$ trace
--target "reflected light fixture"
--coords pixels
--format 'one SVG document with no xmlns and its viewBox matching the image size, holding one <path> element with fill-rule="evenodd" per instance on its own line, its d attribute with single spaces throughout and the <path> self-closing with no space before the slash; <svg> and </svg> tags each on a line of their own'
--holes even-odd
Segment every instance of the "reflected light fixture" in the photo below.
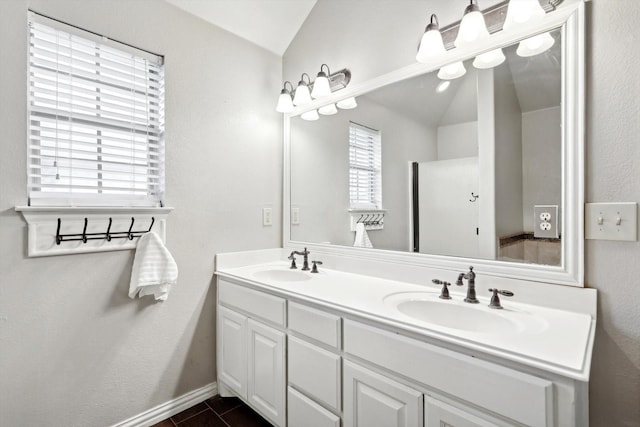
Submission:
<svg viewBox="0 0 640 427">
<path fill-rule="evenodd" d="M 436 87 L 436 93 L 442 93 L 448 89 L 450 85 L 450 80 L 442 80 Z"/>
<path fill-rule="evenodd" d="M 291 95 L 293 88 L 292 84 L 288 81 L 285 81 L 283 87 L 279 96 L 277 105 L 275 110 L 281 113 L 288 113 L 293 111 L 294 107 Z M 287 89 L 287 84 L 289 85 L 290 89 Z"/>
<path fill-rule="evenodd" d="M 516 52 L 519 56 L 524 57 L 528 57 L 537 55 L 544 52 L 553 46 L 555 42 L 554 38 L 547 32 L 535 36 L 521 41 L 518 46 Z"/>
<path fill-rule="evenodd" d="M 337 102 L 337 107 L 341 109 L 353 109 L 357 107 L 357 103 L 355 97 L 350 97 Z"/>
<path fill-rule="evenodd" d="M 489 33 L 487 29 L 483 14 L 481 13 L 476 1 L 477 0 L 470 0 L 470 4 L 465 9 L 463 17 L 459 27 L 458 34 L 453 45 L 460 47 L 475 42 L 484 38 L 489 37 Z"/>
<path fill-rule="evenodd" d="M 310 121 L 314 121 L 319 119 L 319 116 L 317 110 L 311 110 L 304 113 L 302 113 L 300 117 L 304 120 Z"/>
<path fill-rule="evenodd" d="M 332 103 L 321 107 L 318 110 L 319 113 L 323 115 L 332 115 L 337 113 L 338 111 L 335 104 Z"/>
<path fill-rule="evenodd" d="M 495 67 L 503 63 L 506 59 L 504 54 L 501 48 L 497 48 L 499 49 L 492 50 L 479 55 L 474 59 L 473 64 L 474 67 L 480 69 L 487 69 Z"/>
<path fill-rule="evenodd" d="M 430 59 L 438 55 L 446 52 L 443 42 L 442 36 L 440 32 L 438 20 L 436 14 L 431 14 L 430 22 L 427 26 L 420 42 L 418 51 L 416 55 L 416 59 L 418 62 L 425 63 Z"/>
<path fill-rule="evenodd" d="M 522 24 L 538 21 L 545 16 L 545 12 L 538 0 L 511 0 L 508 5 L 507 14 L 503 26 L 503 30 L 508 30 Z"/>
<path fill-rule="evenodd" d="M 310 83 L 310 78 L 307 73 L 303 73 L 296 89 L 295 94 L 293 100 L 294 105 L 299 106 L 307 104 L 312 101 L 309 90 L 308 85 Z M 305 82 L 305 75 L 309 81 L 309 82 Z"/>
<path fill-rule="evenodd" d="M 439 79 L 445 80 L 449 80 L 456 79 L 463 76 L 466 72 L 466 69 L 461 61 L 444 66 L 440 69 L 437 75 Z"/>
<path fill-rule="evenodd" d="M 314 80 L 313 89 L 310 95 L 314 98 L 317 98 L 329 95 L 331 94 L 331 90 L 328 75 L 330 75 L 330 70 L 327 64 L 322 64 L 320 71 L 317 75 L 315 82 Z M 326 67 L 327 73 L 323 72 L 323 67 Z"/>
</svg>

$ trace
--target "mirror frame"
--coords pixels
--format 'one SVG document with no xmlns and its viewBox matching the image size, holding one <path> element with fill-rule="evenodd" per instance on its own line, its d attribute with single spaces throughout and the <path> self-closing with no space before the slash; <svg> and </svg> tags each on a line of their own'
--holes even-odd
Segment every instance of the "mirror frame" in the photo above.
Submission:
<svg viewBox="0 0 640 427">
<path fill-rule="evenodd" d="M 543 20 L 535 25 L 524 25 L 515 30 L 495 32 L 487 40 L 462 48 L 453 49 L 425 64 L 415 63 L 392 72 L 358 84 L 353 85 L 284 115 L 283 178 L 283 248 L 294 248 L 307 247 L 313 253 L 335 255 L 345 259 L 354 258 L 447 270 L 464 271 L 472 264 L 484 274 L 524 280 L 580 287 L 584 287 L 584 148 L 585 106 L 584 5 L 583 0 L 566 0 L 554 11 L 546 14 Z M 483 52 L 511 45 L 525 38 L 561 27 L 563 64 L 562 71 L 562 142 L 562 266 L 550 266 L 502 261 L 426 254 L 378 249 L 370 249 L 291 240 L 291 160 L 290 119 L 304 112 L 341 99 L 361 95 L 386 85 L 437 70 L 446 64 L 471 58 Z M 349 220 L 345 211 L 345 221 Z"/>
</svg>

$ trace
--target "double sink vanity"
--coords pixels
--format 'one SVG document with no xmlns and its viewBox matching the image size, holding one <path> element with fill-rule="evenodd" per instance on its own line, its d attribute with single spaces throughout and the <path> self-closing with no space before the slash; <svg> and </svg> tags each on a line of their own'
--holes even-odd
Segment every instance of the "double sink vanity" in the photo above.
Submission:
<svg viewBox="0 0 640 427">
<path fill-rule="evenodd" d="M 466 303 L 464 288 L 451 289 L 451 300 L 440 299 L 440 286 L 431 284 L 431 276 L 423 277 L 422 284 L 410 283 L 411 279 L 395 280 L 330 268 L 340 260 L 323 253 L 324 264 L 317 273 L 290 268 L 287 249 L 265 250 L 217 255 L 218 296 L 217 341 L 218 387 L 221 394 L 239 396 L 275 426 L 334 427 L 457 426 L 583 426 L 588 424 L 588 379 L 595 324 L 595 290 L 548 286 L 541 298 L 534 297 L 514 280 L 515 295 L 502 303 L 503 310 L 490 309 L 490 287 L 502 285 L 500 278 L 476 276 L 479 304 Z M 376 266 L 364 262 L 359 267 L 376 272 Z M 388 275 L 396 274 L 391 266 Z M 455 271 L 447 274 L 455 279 Z"/>
<path fill-rule="evenodd" d="M 545 2 L 548 12 L 537 21 L 499 30 L 483 40 L 448 50 L 422 64 L 415 64 L 332 93 L 284 115 L 283 208 L 283 248 L 216 255 L 217 295 L 217 386 L 221 396 L 238 396 L 276 427 L 464 427 L 493 426 L 587 427 L 589 377 L 596 318 L 596 290 L 584 288 L 584 7 L 583 0 Z M 374 248 L 350 247 L 355 237 L 349 221 L 365 215 L 349 204 L 348 132 L 353 122 L 382 132 L 382 192 L 384 225 L 369 229 Z M 470 211 L 458 223 L 446 224 L 461 212 L 449 199 L 456 193 L 423 176 L 426 170 L 444 171 L 447 184 L 455 185 L 461 180 L 451 165 L 466 161 L 472 155 L 471 193 L 461 192 L 454 201 Z M 539 243 L 540 222 L 550 218 L 555 229 L 553 262 L 542 253 L 530 257 L 530 242 Z M 298 116 L 352 96 L 359 106 L 309 123 Z M 465 79 L 453 80 L 448 94 L 433 95 L 441 79 L 438 70 L 460 62 L 470 69 Z M 507 60 L 490 69 L 476 68 L 474 56 L 503 50 Z M 319 271 L 291 268 L 291 255 L 307 253 Z M 423 115 L 439 106 L 464 120 L 439 122 Z M 521 53 L 521 45 L 543 38 L 551 44 L 534 55 Z M 501 241 L 517 239 L 524 254 L 505 253 Z M 447 141 L 437 136 L 453 131 L 472 131 L 471 136 Z M 498 2 L 492 16 L 503 16 L 508 2 Z M 449 152 L 456 141 L 468 143 L 458 154 Z M 416 189 L 427 190 L 428 196 L 408 198 Z M 537 208 L 551 210 L 543 216 L 535 214 Z M 425 130 L 409 136 L 408 128 Z"/>
</svg>

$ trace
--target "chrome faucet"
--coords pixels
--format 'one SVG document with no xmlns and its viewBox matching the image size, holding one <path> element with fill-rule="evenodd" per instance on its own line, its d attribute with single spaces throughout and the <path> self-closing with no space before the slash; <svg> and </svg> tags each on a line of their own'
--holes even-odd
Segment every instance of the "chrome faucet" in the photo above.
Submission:
<svg viewBox="0 0 640 427">
<path fill-rule="evenodd" d="M 475 279 L 476 275 L 473 270 L 473 266 L 469 266 L 469 272 L 465 273 L 460 273 L 456 282 L 456 285 L 461 286 L 464 284 L 462 279 L 467 279 L 468 283 L 467 292 L 466 298 L 463 301 L 470 303 L 479 303 L 476 297 L 475 286 Z"/>
<path fill-rule="evenodd" d="M 301 255 L 304 257 L 303 260 L 303 264 L 302 271 L 306 271 L 310 270 L 308 262 L 308 255 L 311 253 L 307 250 L 306 246 L 302 252 L 298 251 L 292 251 L 288 259 L 292 260 L 292 263 L 290 268 L 293 269 L 297 268 L 295 264 L 295 259 L 294 255 Z"/>
</svg>

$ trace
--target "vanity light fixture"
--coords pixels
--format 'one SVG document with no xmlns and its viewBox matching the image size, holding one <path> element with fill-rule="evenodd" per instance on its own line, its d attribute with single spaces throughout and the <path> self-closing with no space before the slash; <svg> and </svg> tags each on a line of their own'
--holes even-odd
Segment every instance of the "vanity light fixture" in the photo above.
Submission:
<svg viewBox="0 0 640 427">
<path fill-rule="evenodd" d="M 489 33 L 487 29 L 484 17 L 480 10 L 476 0 L 470 0 L 470 4 L 465 9 L 463 18 L 460 24 L 457 37 L 454 44 L 457 48 L 473 42 L 489 37 Z"/>
<path fill-rule="evenodd" d="M 538 0 L 517 0 L 515 1 L 510 1 L 508 6 L 507 13 L 503 27 L 504 30 L 508 30 L 515 27 L 515 26 L 537 21 L 541 19 L 546 15 Z"/>
<path fill-rule="evenodd" d="M 479 55 L 474 59 L 473 64 L 474 67 L 480 69 L 487 69 L 495 67 L 503 63 L 506 59 L 504 54 L 501 48 L 497 48 L 499 49 L 492 50 Z"/>
<path fill-rule="evenodd" d="M 355 97 L 350 97 L 337 102 L 337 107 L 341 109 L 353 109 L 357 107 L 357 103 Z"/>
<path fill-rule="evenodd" d="M 437 75 L 439 79 L 446 80 L 450 80 L 459 78 L 466 74 L 466 69 L 461 61 L 444 66 L 440 69 Z"/>
<path fill-rule="evenodd" d="M 289 81 L 285 81 L 281 92 L 279 96 L 277 105 L 275 110 L 281 113 L 288 113 L 293 111 L 294 107 L 292 99 L 293 86 Z M 287 89 L 287 84 L 289 85 L 290 89 Z"/>
<path fill-rule="evenodd" d="M 313 89 L 310 95 L 314 98 L 317 98 L 329 95 L 331 92 L 328 76 L 330 72 L 328 65 L 322 63 L 320 71 L 317 75 L 315 82 L 314 80 Z M 326 67 L 327 73 L 323 72 L 323 67 Z"/>
<path fill-rule="evenodd" d="M 338 111 L 335 104 L 332 103 L 319 108 L 318 112 L 323 115 L 332 115 L 337 113 Z"/>
<path fill-rule="evenodd" d="M 310 121 L 314 121 L 319 119 L 318 111 L 316 110 L 311 110 L 304 113 L 302 113 L 300 117 L 304 120 Z"/>
<path fill-rule="evenodd" d="M 299 106 L 307 104 L 312 101 L 308 85 L 311 83 L 310 78 L 307 73 L 303 73 L 296 89 L 295 94 L 293 100 L 293 105 Z M 309 81 L 308 83 L 304 80 L 305 75 Z"/>
<path fill-rule="evenodd" d="M 430 20 L 421 39 L 416 57 L 417 62 L 426 63 L 429 59 L 446 52 L 443 42 L 441 32 L 440 34 L 438 20 L 436 15 L 432 13 Z"/>
</svg>

